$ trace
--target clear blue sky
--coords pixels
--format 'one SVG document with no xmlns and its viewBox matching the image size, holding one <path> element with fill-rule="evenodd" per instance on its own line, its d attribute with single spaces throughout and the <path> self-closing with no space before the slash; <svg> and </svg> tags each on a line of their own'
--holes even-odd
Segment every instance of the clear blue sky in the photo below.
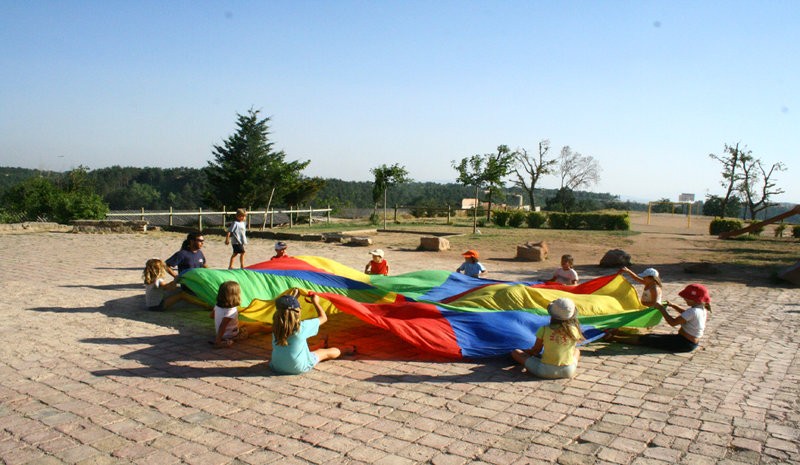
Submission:
<svg viewBox="0 0 800 465">
<path fill-rule="evenodd" d="M 643 200 L 676 199 L 679 193 L 720 194 L 721 166 L 707 155 L 722 152 L 725 144 L 743 143 L 768 165 L 781 160 L 789 169 L 776 177 L 786 192 L 776 200 L 800 202 L 800 37 L 798 1 L 348 1 L 0 1 L 0 165 L 64 171 L 82 165 L 94 169 L 109 166 L 204 167 L 214 146 L 234 132 L 236 115 L 253 107 L 272 117 L 271 138 L 290 160 L 312 160 L 305 175 L 371 181 L 370 167 L 399 162 L 418 181 L 455 182 L 451 161 L 494 151 L 500 143 L 534 152 L 540 139 L 550 139 L 554 156 L 566 145 L 601 162 L 601 182 L 589 189 Z M 559 180 L 553 176 L 542 179 L 540 187 L 558 187 Z"/>
</svg>

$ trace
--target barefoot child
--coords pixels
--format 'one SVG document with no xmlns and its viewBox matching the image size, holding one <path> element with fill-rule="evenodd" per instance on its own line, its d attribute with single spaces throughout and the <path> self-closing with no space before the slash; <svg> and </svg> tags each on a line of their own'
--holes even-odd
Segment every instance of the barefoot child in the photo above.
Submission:
<svg viewBox="0 0 800 465">
<path fill-rule="evenodd" d="M 232 253 L 229 264 L 229 269 L 232 269 L 236 256 L 239 255 L 240 267 L 244 269 L 245 245 L 247 244 L 246 229 L 246 210 L 239 208 L 236 212 L 235 222 L 232 222 L 226 234 L 225 243 L 227 245 L 232 244 Z"/>
<path fill-rule="evenodd" d="M 658 303 L 654 305 L 661 313 L 665 321 L 671 326 L 680 326 L 678 333 L 666 334 L 648 334 L 640 336 L 629 336 L 610 333 L 610 340 L 624 343 L 651 347 L 674 353 L 691 352 L 697 348 L 703 335 L 711 307 L 710 305 L 711 299 L 708 289 L 704 286 L 699 284 L 689 284 L 678 295 L 684 299 L 688 307 L 684 308 L 668 302 L 664 304 Z M 680 316 L 674 317 L 667 312 L 668 307 L 678 312 Z"/>
<path fill-rule="evenodd" d="M 511 354 L 513 359 L 524 366 L 529 372 L 538 377 L 549 379 L 571 378 L 575 375 L 580 354 L 579 350 L 575 345 L 584 338 L 577 317 L 577 312 L 574 302 L 567 298 L 560 298 L 551 302 L 548 306 L 548 312 L 551 318 L 550 325 L 539 328 L 536 334 L 536 340 L 532 348 L 527 350 L 516 349 Z"/>
<path fill-rule="evenodd" d="M 384 251 L 381 249 L 376 249 L 370 252 L 372 259 L 366 264 L 364 273 L 372 275 L 388 275 L 389 271 L 389 267 L 388 263 L 384 258 Z"/>
<path fill-rule="evenodd" d="M 307 338 L 314 336 L 318 333 L 319 327 L 327 321 L 327 315 L 320 306 L 319 297 L 315 294 L 310 295 L 310 299 L 317 313 L 317 317 L 301 321 L 301 311 L 300 304 L 297 298 L 299 291 L 295 289 L 290 293 L 279 297 L 276 301 L 276 310 L 273 319 L 272 355 L 269 365 L 273 371 L 283 374 L 300 374 L 311 370 L 320 362 L 340 357 L 344 353 L 353 353 L 355 349 L 351 346 L 343 349 L 323 347 L 312 351 L 308 348 Z"/>
<path fill-rule="evenodd" d="M 239 284 L 234 281 L 227 281 L 220 285 L 217 296 L 216 305 L 213 309 L 211 315 L 215 321 L 215 331 L 216 337 L 214 343 L 215 347 L 226 347 L 232 345 L 235 340 L 241 340 L 245 339 L 250 335 L 260 332 L 267 333 L 272 332 L 269 326 L 258 323 L 251 323 L 239 322 L 238 317 L 238 307 L 241 303 L 241 290 Z"/>
</svg>

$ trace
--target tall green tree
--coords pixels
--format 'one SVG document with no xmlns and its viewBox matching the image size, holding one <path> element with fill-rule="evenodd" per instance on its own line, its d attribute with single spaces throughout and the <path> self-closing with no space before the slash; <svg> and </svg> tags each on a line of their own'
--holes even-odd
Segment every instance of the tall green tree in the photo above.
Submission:
<svg viewBox="0 0 800 465">
<path fill-rule="evenodd" d="M 287 201 L 286 196 L 296 188 L 302 176 L 301 172 L 309 165 L 310 161 L 285 161 L 286 153 L 273 150 L 274 143 L 269 140 L 269 125 L 270 117 L 260 118 L 258 110 L 250 109 L 245 115 L 237 114 L 237 131 L 220 145 L 215 145 L 212 152 L 213 160 L 209 161 L 205 171 L 209 186 L 207 200 L 214 206 L 241 207 L 262 206 L 268 203 L 272 189 L 275 188 L 275 198 L 280 202 Z"/>
<path fill-rule="evenodd" d="M 387 204 L 387 193 L 390 186 L 407 183 L 411 181 L 405 168 L 397 164 L 390 166 L 384 164 L 376 168 L 370 170 L 374 177 L 374 181 L 372 195 L 374 206 L 378 203 L 381 198 L 383 199 L 383 229 L 386 230 Z"/>
<path fill-rule="evenodd" d="M 511 152 L 507 145 L 499 145 L 495 154 L 474 155 L 463 159 L 459 162 L 452 161 L 452 166 L 459 174 L 457 181 L 466 186 L 475 186 L 475 196 L 477 204 L 479 197 L 480 188 L 488 188 L 489 193 L 487 215 L 487 222 L 491 214 L 492 192 L 503 183 L 503 179 L 508 175 L 515 158 L 515 154 Z M 477 229 L 477 212 L 478 206 L 476 203 L 473 217 L 473 234 Z"/>
</svg>

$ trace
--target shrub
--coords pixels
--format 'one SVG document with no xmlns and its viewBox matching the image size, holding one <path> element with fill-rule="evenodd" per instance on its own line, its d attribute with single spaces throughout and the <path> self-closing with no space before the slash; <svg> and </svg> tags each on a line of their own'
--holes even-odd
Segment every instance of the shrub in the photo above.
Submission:
<svg viewBox="0 0 800 465">
<path fill-rule="evenodd" d="M 529 212 L 527 216 L 527 223 L 529 228 L 542 228 L 546 223 L 548 219 L 546 214 L 539 212 L 533 211 L 535 212 Z"/>
<path fill-rule="evenodd" d="M 525 212 L 518 210 L 511 212 L 509 219 L 509 226 L 516 228 L 521 226 L 525 223 L 526 217 Z"/>
<path fill-rule="evenodd" d="M 718 235 L 723 232 L 734 231 L 742 228 L 743 224 L 740 220 L 732 219 L 716 218 L 710 223 L 709 228 L 709 233 L 712 235 Z"/>
<path fill-rule="evenodd" d="M 501 227 L 506 226 L 511 215 L 512 212 L 499 210 L 492 211 L 492 217 L 494 224 Z"/>
<path fill-rule="evenodd" d="M 800 238 L 800 225 L 794 225 L 792 229 L 792 236 L 795 238 Z"/>
<path fill-rule="evenodd" d="M 630 230 L 630 220 L 627 213 L 618 214 L 594 213 L 561 213 L 553 212 L 549 214 L 548 219 L 551 228 L 557 229 L 596 230 Z"/>
<path fill-rule="evenodd" d="M 781 238 L 787 226 L 785 223 L 781 222 L 776 227 L 774 231 L 774 237 L 779 238 Z"/>
</svg>

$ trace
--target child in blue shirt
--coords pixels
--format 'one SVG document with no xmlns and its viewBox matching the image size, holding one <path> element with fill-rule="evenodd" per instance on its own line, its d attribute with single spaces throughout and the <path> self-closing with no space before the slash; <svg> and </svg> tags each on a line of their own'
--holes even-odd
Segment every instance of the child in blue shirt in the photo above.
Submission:
<svg viewBox="0 0 800 465">
<path fill-rule="evenodd" d="M 456 272 L 461 273 L 471 277 L 479 278 L 486 273 L 486 269 L 478 260 L 478 252 L 471 249 L 462 254 L 466 260 L 457 268 Z"/>
</svg>

